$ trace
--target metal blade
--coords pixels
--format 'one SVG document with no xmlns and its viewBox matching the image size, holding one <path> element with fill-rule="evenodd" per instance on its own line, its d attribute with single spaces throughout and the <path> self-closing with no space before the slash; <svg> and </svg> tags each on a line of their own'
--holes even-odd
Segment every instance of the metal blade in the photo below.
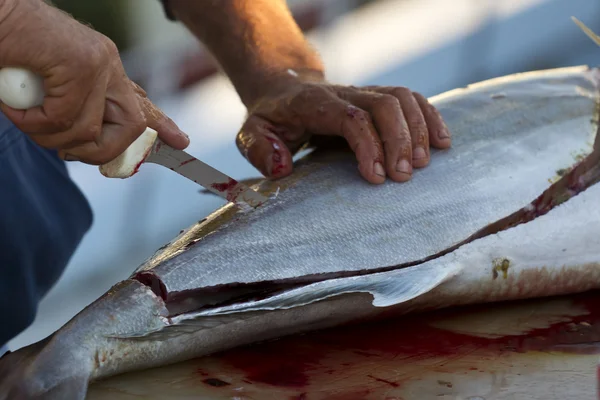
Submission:
<svg viewBox="0 0 600 400">
<path fill-rule="evenodd" d="M 159 140 L 157 140 L 150 154 L 145 161 L 161 165 L 167 167 L 190 180 L 202 186 L 211 192 L 231 202 L 248 205 L 254 208 L 259 206 L 268 200 L 268 198 L 201 161 L 181 150 L 176 150 Z"/>
</svg>

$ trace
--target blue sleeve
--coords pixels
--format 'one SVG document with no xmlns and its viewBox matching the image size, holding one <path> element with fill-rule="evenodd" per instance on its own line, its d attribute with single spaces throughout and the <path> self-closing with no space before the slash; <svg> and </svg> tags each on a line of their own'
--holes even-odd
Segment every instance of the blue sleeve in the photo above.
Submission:
<svg viewBox="0 0 600 400">
<path fill-rule="evenodd" d="M 92 212 L 86 199 L 70 178 L 64 162 L 58 158 L 56 152 L 40 148 L 0 113 L 0 313 L 3 321 L 0 325 L 0 347 L 30 325 L 34 319 L 39 301 L 59 278 L 81 240 L 92 224 Z"/>
</svg>

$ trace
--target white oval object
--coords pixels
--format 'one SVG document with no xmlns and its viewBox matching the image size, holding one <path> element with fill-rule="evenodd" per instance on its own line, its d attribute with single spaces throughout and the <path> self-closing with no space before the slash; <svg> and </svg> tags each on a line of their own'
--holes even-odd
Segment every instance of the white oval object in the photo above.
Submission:
<svg viewBox="0 0 600 400">
<path fill-rule="evenodd" d="M 38 75 L 26 69 L 10 67 L 0 68 L 0 101 L 15 109 L 24 110 L 39 106 L 43 104 L 44 96 L 43 79 Z"/>
</svg>

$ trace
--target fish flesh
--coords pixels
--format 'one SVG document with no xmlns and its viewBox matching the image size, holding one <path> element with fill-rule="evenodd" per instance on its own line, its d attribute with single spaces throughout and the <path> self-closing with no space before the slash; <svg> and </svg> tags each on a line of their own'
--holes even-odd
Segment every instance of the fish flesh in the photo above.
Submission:
<svg viewBox="0 0 600 400">
<path fill-rule="evenodd" d="M 157 251 L 126 280 L 118 283 L 48 338 L 0 358 L 0 399 L 84 399 L 89 382 L 125 372 L 169 364 L 254 342 L 317 329 L 393 316 L 410 312 L 458 305 L 574 293 L 600 288 L 600 166 L 598 124 L 600 70 L 583 66 L 509 75 L 448 92 L 429 99 L 441 113 L 454 137 L 450 150 L 433 151 L 429 167 L 415 171 L 412 181 L 372 186 L 360 177 L 352 152 L 347 149 L 314 151 L 297 162 L 293 174 L 276 182 L 264 181 L 254 187 L 273 198 L 266 204 L 250 211 L 228 203 Z"/>
</svg>

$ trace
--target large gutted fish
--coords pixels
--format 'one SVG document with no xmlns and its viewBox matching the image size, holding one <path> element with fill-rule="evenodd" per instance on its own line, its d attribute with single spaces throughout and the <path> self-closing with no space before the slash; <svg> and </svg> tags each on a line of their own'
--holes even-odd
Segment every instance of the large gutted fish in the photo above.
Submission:
<svg viewBox="0 0 600 400">
<path fill-rule="evenodd" d="M 592 152 L 597 131 L 600 71 L 582 66 L 514 75 L 485 82 L 439 95 L 431 100 L 440 111 L 453 134 L 453 149 L 433 154 L 430 167 L 415 172 L 413 180 L 404 184 L 390 182 L 372 187 L 359 176 L 352 153 L 344 151 L 314 152 L 300 161 L 291 176 L 280 181 L 259 184 L 259 191 L 273 194 L 271 201 L 256 210 L 242 210 L 233 205 L 224 206 L 158 251 L 127 280 L 119 283 L 49 338 L 3 357 L 0 361 L 0 399 L 39 398 L 47 399 L 84 398 L 89 381 L 123 372 L 171 363 L 264 339 L 421 309 L 577 292 L 600 287 L 600 156 Z"/>
</svg>

